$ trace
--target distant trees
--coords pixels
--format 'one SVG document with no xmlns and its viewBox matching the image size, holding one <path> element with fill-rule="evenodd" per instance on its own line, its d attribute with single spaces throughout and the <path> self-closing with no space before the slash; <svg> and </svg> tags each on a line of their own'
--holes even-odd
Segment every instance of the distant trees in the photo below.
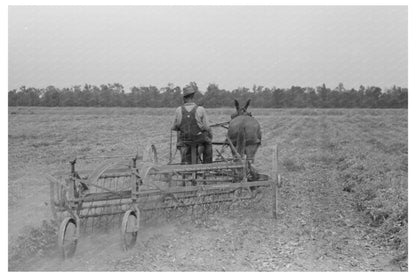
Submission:
<svg viewBox="0 0 416 277">
<path fill-rule="evenodd" d="M 40 92 L 38 89 L 32 88 L 27 88 L 23 86 L 17 91 L 15 90 L 9 91 L 8 96 L 8 97 L 9 106 L 11 102 L 14 106 L 36 106 L 40 104 Z"/>
<path fill-rule="evenodd" d="M 374 86 L 368 87 L 361 86 L 357 89 L 346 89 L 341 82 L 335 89 L 330 89 L 324 84 L 316 88 L 293 86 L 287 89 L 277 88 L 270 88 L 254 85 L 251 90 L 245 87 L 241 87 L 230 91 L 220 88 L 217 84 L 211 83 L 203 93 L 194 81 L 187 85 L 192 86 L 196 92 L 195 101 L 199 104 L 209 108 L 229 106 L 233 106 L 233 99 L 238 99 L 241 103 L 251 99 L 251 106 L 261 108 L 408 108 L 408 89 L 394 86 L 384 91 Z M 65 106 L 110 107 L 118 106 L 123 107 L 176 107 L 182 103 L 181 88 L 170 83 L 160 89 L 154 86 L 132 87 L 127 93 L 121 84 L 116 83 L 97 86 L 87 85 L 60 89 L 53 86 L 49 86 L 43 89 L 22 87 L 8 91 L 8 106 L 46 106 L 50 107 Z"/>
</svg>

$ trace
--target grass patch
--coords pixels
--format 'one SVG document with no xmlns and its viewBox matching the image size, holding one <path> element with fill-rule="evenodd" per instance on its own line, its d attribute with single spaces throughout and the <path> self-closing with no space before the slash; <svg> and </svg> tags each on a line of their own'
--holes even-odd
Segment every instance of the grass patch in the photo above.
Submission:
<svg viewBox="0 0 416 277">
<path fill-rule="evenodd" d="M 38 143 L 33 143 L 31 146 L 35 148 L 44 147 L 46 147 L 52 144 L 48 142 L 36 142 Z"/>
<path fill-rule="evenodd" d="M 380 243 L 397 250 L 397 254 L 393 262 L 397 263 L 402 268 L 407 268 L 407 264 L 408 232 L 407 227 L 408 223 L 407 190 L 408 185 L 407 181 L 407 158 L 398 157 L 397 162 L 391 154 L 388 160 L 388 151 L 383 151 L 387 148 L 380 148 L 381 142 L 372 138 L 361 145 L 357 145 L 357 151 L 348 150 L 349 152 L 339 158 L 337 162 L 338 180 L 341 185 L 341 189 L 346 192 L 353 193 L 354 207 L 362 216 L 363 222 L 374 229 L 372 235 L 374 239 Z M 380 152 L 373 152 L 375 144 Z M 397 148 L 404 146 L 398 144 Z M 362 146 L 367 143 L 367 148 Z M 402 174 L 404 170 L 406 174 Z M 399 162 L 398 166 L 395 165 Z"/>
<path fill-rule="evenodd" d="M 47 221 L 45 219 L 40 227 L 32 227 L 28 230 L 27 234 L 20 235 L 16 240 L 11 246 L 9 244 L 9 270 L 13 270 L 13 268 L 17 268 L 21 262 L 26 260 L 32 257 L 43 257 L 49 255 L 56 249 L 57 243 L 57 233 L 58 229 L 56 225 L 51 221 Z"/>
<path fill-rule="evenodd" d="M 316 163 L 327 165 L 331 165 L 335 163 L 336 159 L 333 155 L 329 155 L 321 154 L 320 155 L 316 155 L 312 156 L 309 158 L 311 162 Z"/>
<path fill-rule="evenodd" d="M 311 116 L 317 116 L 322 114 L 322 112 L 317 112 L 320 110 L 312 109 L 292 109 L 294 110 L 290 110 L 289 113 L 291 115 Z"/>
<path fill-rule="evenodd" d="M 31 140 L 38 139 L 38 136 L 36 135 L 32 135 L 22 134 L 20 135 L 8 135 L 8 139 L 11 140 Z"/>
<path fill-rule="evenodd" d="M 327 110 L 325 113 L 326 115 L 337 116 L 342 116 L 346 114 L 347 113 L 343 110 L 337 109 L 332 110 L 331 108 L 331 110 Z"/>
<path fill-rule="evenodd" d="M 403 143 L 398 143 L 400 142 L 389 144 L 391 145 L 387 145 L 374 138 L 370 138 L 372 139 L 367 140 L 367 144 L 368 143 L 372 145 L 379 150 L 380 150 L 388 154 L 408 154 L 408 148 L 407 144 Z"/>
<path fill-rule="evenodd" d="M 289 158 L 285 158 L 287 159 L 284 159 L 283 164 L 286 169 L 291 172 L 294 172 L 301 171 L 305 170 L 305 168 L 303 164 L 298 164 L 293 160 Z"/>
</svg>

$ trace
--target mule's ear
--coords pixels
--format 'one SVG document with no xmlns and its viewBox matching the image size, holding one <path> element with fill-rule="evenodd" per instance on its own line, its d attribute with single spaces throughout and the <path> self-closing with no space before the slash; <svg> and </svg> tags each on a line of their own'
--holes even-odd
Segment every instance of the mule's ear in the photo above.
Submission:
<svg viewBox="0 0 416 277">
<path fill-rule="evenodd" d="M 237 112 L 239 109 L 239 102 L 235 99 L 234 98 L 234 102 Z"/>
<path fill-rule="evenodd" d="M 244 108 L 246 111 L 250 103 L 251 99 L 248 99 L 248 100 L 245 105 Z"/>
</svg>

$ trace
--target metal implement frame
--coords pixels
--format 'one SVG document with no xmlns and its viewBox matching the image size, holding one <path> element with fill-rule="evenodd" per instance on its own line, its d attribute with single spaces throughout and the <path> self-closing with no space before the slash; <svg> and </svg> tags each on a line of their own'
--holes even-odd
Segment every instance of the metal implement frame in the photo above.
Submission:
<svg viewBox="0 0 416 277">
<path fill-rule="evenodd" d="M 58 220 L 58 214 L 66 214 L 67 218 L 62 222 L 73 222 L 77 228 L 75 236 L 71 240 L 77 241 L 80 233 L 79 228 L 83 219 L 124 214 L 122 229 L 122 236 L 129 234 L 135 241 L 140 219 L 140 212 L 154 210 L 191 207 L 199 205 L 214 204 L 252 199 L 251 188 L 272 187 L 272 212 L 273 218 L 277 219 L 278 189 L 280 182 L 277 165 L 278 154 L 276 145 L 274 149 L 272 176 L 263 180 L 248 182 L 247 177 L 250 163 L 235 151 L 228 137 L 226 144 L 230 147 L 234 157 L 234 161 L 224 161 L 207 164 L 178 164 L 158 165 L 152 164 L 145 167 L 138 167 L 138 155 L 132 157 L 130 165 L 119 167 L 103 166 L 95 171 L 76 170 L 76 159 L 70 160 L 70 172 L 65 179 L 65 184 L 60 183 L 51 176 L 51 207 L 54 217 Z M 106 182 L 124 178 L 129 184 L 120 190 L 113 190 L 105 186 Z M 166 183 L 168 186 L 160 187 L 152 183 L 152 178 L 156 178 L 157 182 Z M 236 191 L 248 190 L 248 194 L 241 196 L 237 196 Z M 123 245 L 123 249 L 131 249 L 131 240 L 129 245 Z M 63 255 L 66 259 L 68 250 L 62 249 Z M 58 235 L 63 241 L 65 233 Z M 152 150 L 156 155 L 156 148 L 152 145 Z M 89 192 L 90 188 L 94 188 L 95 192 Z M 137 227 L 128 228 L 129 224 Z M 192 185 L 182 185 L 187 182 Z M 100 180 L 105 184 L 99 184 Z M 121 241 L 127 241 L 124 237 Z M 128 222 L 135 219 L 133 223 Z M 76 251 L 68 251 L 72 253 Z"/>
</svg>

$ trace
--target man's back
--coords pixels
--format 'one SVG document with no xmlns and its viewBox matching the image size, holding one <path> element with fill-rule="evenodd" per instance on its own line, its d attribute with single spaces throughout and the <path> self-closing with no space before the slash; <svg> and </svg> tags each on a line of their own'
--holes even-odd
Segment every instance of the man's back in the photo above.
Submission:
<svg viewBox="0 0 416 277">
<path fill-rule="evenodd" d="M 187 112 L 191 112 L 196 106 L 195 114 L 195 118 L 198 126 L 201 130 L 202 131 L 206 131 L 210 132 L 210 128 L 208 122 L 208 120 L 205 109 L 201 106 L 197 106 L 195 103 L 191 102 L 190 103 L 186 103 L 183 105 L 177 108 L 175 112 L 175 118 L 172 129 L 178 132 L 182 121 L 183 107 Z"/>
</svg>

